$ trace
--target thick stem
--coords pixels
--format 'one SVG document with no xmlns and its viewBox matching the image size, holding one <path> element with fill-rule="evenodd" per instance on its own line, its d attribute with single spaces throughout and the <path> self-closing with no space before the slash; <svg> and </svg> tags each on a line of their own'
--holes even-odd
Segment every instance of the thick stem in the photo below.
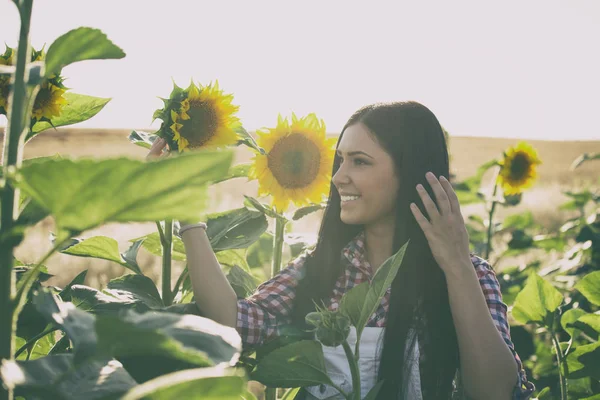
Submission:
<svg viewBox="0 0 600 400">
<path fill-rule="evenodd" d="M 352 377 L 353 388 L 352 391 L 352 399 L 357 400 L 361 400 L 361 387 L 360 374 L 357 362 L 347 341 L 346 339 L 342 344 L 348 361 Z"/>
<path fill-rule="evenodd" d="M 15 347 L 14 336 L 16 329 L 16 318 L 14 318 L 14 308 L 13 299 L 16 293 L 15 282 L 13 273 L 14 249 L 18 242 L 11 234 L 16 220 L 19 200 L 19 191 L 14 189 L 10 184 L 6 184 L 2 192 L 1 200 L 0 241 L 0 311 L 0 359 L 12 359 Z M 20 3 L 16 3 L 19 10 L 21 22 L 16 69 L 13 81 L 13 92 L 9 98 L 8 123 L 4 136 L 3 167 L 3 174 L 6 179 L 14 168 L 20 167 L 22 160 L 22 144 L 25 130 L 28 126 L 25 121 L 28 114 L 27 101 L 27 86 L 25 80 L 25 72 L 30 53 L 29 38 L 30 23 L 31 19 L 32 0 L 25 0 Z M 13 399 L 13 393 L 0 385 L 0 400 Z"/>
<path fill-rule="evenodd" d="M 272 277 L 279 273 L 281 269 L 282 252 L 283 248 L 284 238 L 284 229 L 287 221 L 282 218 L 275 218 L 275 234 L 273 244 L 273 253 L 271 273 L 271 277 Z"/>
<path fill-rule="evenodd" d="M 558 364 L 559 368 L 559 378 L 561 394 L 561 400 L 567 400 L 567 380 L 566 375 L 568 372 L 567 365 L 564 358 L 560 347 L 560 343 L 556 334 L 552 329 L 551 334 L 553 343 L 556 351 Z"/>
<path fill-rule="evenodd" d="M 172 304 L 173 296 L 171 285 L 171 272 L 172 254 L 173 232 L 173 221 L 170 220 L 165 221 L 165 226 L 163 234 L 161 238 L 162 252 L 162 292 L 163 302 L 165 306 L 169 306 Z"/>
<path fill-rule="evenodd" d="M 279 273 L 281 269 L 282 252 L 283 248 L 284 236 L 284 230 L 287 220 L 277 217 L 279 218 L 275 218 L 275 233 L 273 243 L 273 253 L 271 271 L 271 277 L 272 277 Z M 265 400 L 277 400 L 277 389 L 268 387 L 265 392 Z"/>
<path fill-rule="evenodd" d="M 487 238 L 485 254 L 485 259 L 489 261 L 489 257 L 491 250 L 492 231 L 493 225 L 493 216 L 497 202 L 494 200 L 496 195 L 498 186 L 497 179 L 499 173 L 499 169 L 495 175 L 494 182 L 494 186 L 492 196 L 492 204 L 488 216 L 488 221 Z"/>
</svg>

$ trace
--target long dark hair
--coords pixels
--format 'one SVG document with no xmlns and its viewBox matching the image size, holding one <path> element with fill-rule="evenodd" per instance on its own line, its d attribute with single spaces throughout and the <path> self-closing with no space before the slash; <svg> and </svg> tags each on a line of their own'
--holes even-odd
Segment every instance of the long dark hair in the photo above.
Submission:
<svg viewBox="0 0 600 400">
<path fill-rule="evenodd" d="M 401 365 L 407 372 L 411 366 L 404 362 L 405 348 L 412 349 L 415 337 L 410 341 L 409 328 L 413 328 L 425 335 L 425 346 L 423 350 L 427 359 L 421 381 L 424 396 L 428 399 L 447 399 L 451 397 L 452 384 L 458 365 L 458 345 L 450 308 L 445 276 L 432 255 L 428 242 L 410 210 L 409 204 L 414 201 L 427 218 L 426 211 L 416 189 L 419 182 L 427 189 L 431 198 L 437 201 L 425 177 L 426 172 L 431 171 L 438 177 L 442 175 L 449 180 L 449 162 L 445 134 L 435 115 L 427 108 L 418 102 L 406 102 L 384 103 L 365 106 L 353 114 L 344 127 L 338 140 L 338 146 L 346 128 L 357 123 L 364 124 L 376 140 L 393 158 L 400 184 L 396 204 L 396 220 L 393 247 L 393 254 L 410 239 L 410 243 L 404 256 L 401 269 L 392 284 L 389 310 L 387 316 L 378 376 L 384 383 L 377 399 L 403 399 L 408 373 L 402 373 Z M 332 183 L 329 198 L 322 220 L 315 250 L 306 262 L 306 275 L 297 288 L 293 317 L 293 323 L 305 328 L 304 316 L 314 308 L 313 302 L 329 301 L 336 281 L 343 272 L 340 257 L 342 248 L 365 227 L 361 225 L 348 225 L 340 220 L 340 195 Z M 332 175 L 336 173 L 340 163 L 335 157 Z"/>
</svg>

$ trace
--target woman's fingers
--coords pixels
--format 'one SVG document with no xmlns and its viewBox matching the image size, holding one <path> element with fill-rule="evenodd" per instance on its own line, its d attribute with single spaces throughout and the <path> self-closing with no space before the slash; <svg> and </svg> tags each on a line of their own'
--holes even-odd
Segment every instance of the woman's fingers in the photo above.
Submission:
<svg viewBox="0 0 600 400">
<path fill-rule="evenodd" d="M 165 156 L 169 153 L 165 151 L 166 145 L 166 140 L 162 138 L 157 138 L 152 145 L 148 154 L 146 157 L 147 160 L 158 158 Z"/>
</svg>

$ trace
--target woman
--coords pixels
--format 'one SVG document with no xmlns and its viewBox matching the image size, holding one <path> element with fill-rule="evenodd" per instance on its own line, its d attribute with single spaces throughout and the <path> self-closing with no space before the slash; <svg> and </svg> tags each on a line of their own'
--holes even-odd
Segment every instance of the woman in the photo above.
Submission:
<svg viewBox="0 0 600 400">
<path fill-rule="evenodd" d="M 455 192 L 446 178 L 449 174 L 448 150 L 443 131 L 437 119 L 429 109 L 416 102 L 367 105 L 356 112 L 345 125 L 337 144 L 328 203 L 323 216 L 316 247 L 293 260 L 281 273 L 262 285 L 248 299 L 237 299 L 211 249 L 205 231 L 192 225 L 182 227 L 182 238 L 185 244 L 189 271 L 197 304 L 205 316 L 237 329 L 245 345 L 258 345 L 277 335 L 281 327 L 290 323 L 305 329 L 304 316 L 323 301 L 329 309 L 336 309 L 343 294 L 356 285 L 370 279 L 380 265 L 410 239 L 400 270 L 375 314 L 370 319 L 361 340 L 362 397 L 379 379 L 384 381 L 377 399 L 448 399 L 453 396 L 455 372 L 459 369 L 466 396 L 477 399 L 527 399 L 535 388 L 527 379 L 510 337 L 506 311 L 496 277 L 488 262 L 469 252 L 468 236 Z M 341 346 L 324 349 L 328 371 L 337 385 L 351 390 L 350 372 Z M 304 389 L 298 398 L 312 399 L 337 398 L 334 388 L 322 385 Z M 163 141 L 153 146 L 150 155 L 157 156 L 165 145 Z"/>
</svg>

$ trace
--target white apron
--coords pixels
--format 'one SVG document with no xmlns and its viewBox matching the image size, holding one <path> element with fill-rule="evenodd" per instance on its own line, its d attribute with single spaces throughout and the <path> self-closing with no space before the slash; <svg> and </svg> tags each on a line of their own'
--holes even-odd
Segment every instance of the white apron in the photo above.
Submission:
<svg viewBox="0 0 600 400">
<path fill-rule="evenodd" d="M 381 356 L 377 352 L 377 346 L 384 329 L 379 327 L 364 327 L 359 348 L 360 355 L 358 367 L 360 371 L 361 381 L 361 399 L 364 399 L 370 390 L 377 383 L 377 370 Z M 335 348 L 323 346 L 326 367 L 328 374 L 334 383 L 347 393 L 352 392 L 352 378 L 347 358 L 342 345 Z M 405 389 L 405 400 L 422 400 L 420 376 L 418 363 L 419 357 L 419 351 L 418 340 L 415 340 L 413 355 L 414 359 L 412 370 L 409 372 L 408 385 Z M 344 398 L 335 388 L 329 385 L 318 385 L 303 388 L 307 391 L 305 400 L 343 400 Z M 347 340 L 354 354 L 356 339 L 356 328 L 351 327 L 351 331 Z M 399 375 L 398 379 L 401 379 L 401 366 L 398 370 Z M 383 335 L 380 342 L 383 343 Z M 410 330 L 414 335 L 414 330 Z"/>
</svg>

